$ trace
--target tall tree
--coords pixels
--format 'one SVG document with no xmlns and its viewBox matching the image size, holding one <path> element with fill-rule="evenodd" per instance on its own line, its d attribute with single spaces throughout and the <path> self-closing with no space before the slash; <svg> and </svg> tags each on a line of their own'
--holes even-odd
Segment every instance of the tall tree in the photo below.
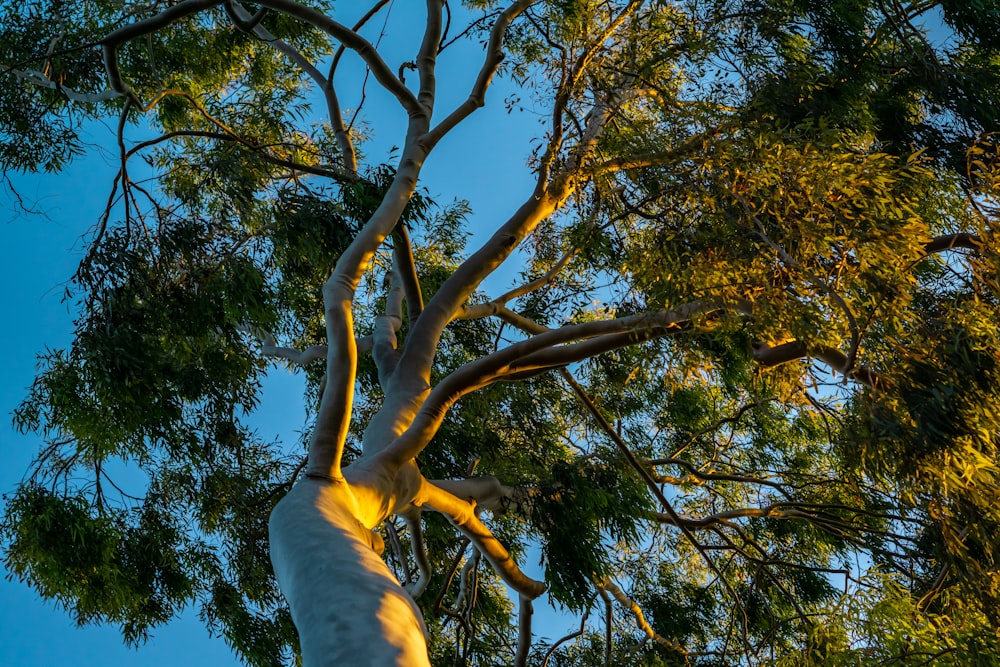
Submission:
<svg viewBox="0 0 1000 667">
<path fill-rule="evenodd" d="M 1000 202 L 1000 8 L 991 2 L 876 0 L 467 0 L 427 0 L 418 20 L 393 25 L 397 2 L 157 0 L 137 6 L 108 0 L 5 2 L 0 37 L 0 155 L 5 169 L 54 171 L 87 149 L 80 128 L 96 120 L 116 126 L 120 170 L 69 293 L 77 313 L 73 345 L 48 353 L 14 423 L 49 437 L 28 479 L 7 502 L 2 526 L 6 568 L 84 621 L 116 622 L 132 643 L 195 600 L 207 624 L 253 665 L 559 664 L 987 664 L 1000 650 L 1000 470 L 1000 296 L 997 218 Z M 498 75 L 521 91 L 506 103 L 541 111 L 542 135 L 524 150 L 536 180 L 530 192 L 510 192 L 508 210 L 476 211 L 477 237 L 465 203 L 437 204 L 421 184 L 421 169 L 445 138 L 487 103 Z M 312 416 L 302 443 L 263 443 L 244 425 L 273 362 L 302 369 Z M 556 642 L 532 642 L 532 601 L 545 594 L 581 618 L 579 630 Z M 378 127 L 362 124 L 367 94 L 397 109 L 398 124 Z M 121 488 L 110 471 L 125 458 L 148 475 L 141 492 Z M 468 40 L 481 45 L 479 61 L 437 71 Z M 370 131 L 398 145 L 390 155 L 364 153 Z M 541 554 L 545 582 L 525 576 L 519 563 Z M 455 166 L 491 159 L 468 145 Z"/>
</svg>

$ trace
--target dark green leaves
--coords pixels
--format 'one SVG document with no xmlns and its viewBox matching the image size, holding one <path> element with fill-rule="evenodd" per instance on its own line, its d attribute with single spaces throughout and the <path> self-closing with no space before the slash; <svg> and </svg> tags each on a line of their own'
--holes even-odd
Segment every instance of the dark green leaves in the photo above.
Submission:
<svg viewBox="0 0 1000 667">
<path fill-rule="evenodd" d="M 131 512 L 95 507 L 83 496 L 58 496 L 35 484 L 23 487 L 9 499 L 0 532 L 6 547 L 5 566 L 13 575 L 35 587 L 42 595 L 56 599 L 70 610 L 81 624 L 100 620 L 120 624 L 126 640 L 132 644 L 144 640 L 150 628 L 169 619 L 193 597 L 196 587 L 191 554 L 184 555 L 185 540 L 170 518 L 148 507 Z"/>
<path fill-rule="evenodd" d="M 635 474 L 620 465 L 598 464 L 556 464 L 553 468 L 553 477 L 541 490 L 531 509 L 532 520 L 543 540 L 542 551 L 549 591 L 555 600 L 575 611 L 587 607 L 593 599 L 593 582 L 599 581 L 608 574 L 611 560 L 609 552 L 617 544 L 625 548 L 635 546 L 640 535 L 639 522 L 649 509 L 650 499 L 642 483 Z"/>
</svg>

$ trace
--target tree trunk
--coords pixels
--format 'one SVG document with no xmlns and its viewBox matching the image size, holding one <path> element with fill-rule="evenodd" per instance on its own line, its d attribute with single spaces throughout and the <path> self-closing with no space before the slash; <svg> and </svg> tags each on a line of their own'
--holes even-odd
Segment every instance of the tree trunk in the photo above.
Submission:
<svg viewBox="0 0 1000 667">
<path fill-rule="evenodd" d="M 330 482 L 307 478 L 297 484 L 277 505 L 271 515 L 269 525 L 271 559 L 281 591 L 290 604 L 293 619 L 299 634 L 304 667 L 365 665 L 411 667 L 429 666 L 425 627 L 419 610 L 376 551 L 375 535 L 358 520 L 358 503 L 346 482 Z"/>
</svg>

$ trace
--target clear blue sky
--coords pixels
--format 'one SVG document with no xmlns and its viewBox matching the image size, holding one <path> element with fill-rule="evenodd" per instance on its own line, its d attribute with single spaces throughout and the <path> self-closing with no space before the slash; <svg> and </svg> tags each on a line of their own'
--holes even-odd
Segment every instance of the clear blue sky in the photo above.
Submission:
<svg viewBox="0 0 1000 667">
<path fill-rule="evenodd" d="M 0 347 L 5 353 L 0 383 L 0 492 L 9 493 L 24 475 L 40 443 L 38 436 L 15 434 L 10 427 L 10 412 L 24 397 L 34 375 L 36 355 L 47 347 L 57 348 L 68 344 L 73 315 L 62 299 L 64 287 L 82 254 L 84 234 L 95 224 L 104 205 L 116 167 L 112 158 L 95 153 L 60 175 L 13 176 L 17 190 L 39 214 L 21 213 L 8 188 L 0 186 L 0 279 L 5 288 L 0 294 L 3 326 L 0 330 Z M 192 609 L 183 618 L 156 631 L 152 641 L 135 651 L 124 646 L 116 627 L 76 627 L 70 616 L 51 602 L 44 602 L 24 584 L 0 580 L 0 667 L 146 665 L 217 665 L 238 664 L 222 640 L 210 638 Z M 425 166 L 423 184 L 442 203 L 457 197 L 471 200 L 474 212 L 473 225 L 480 237 L 502 221 L 530 192 L 532 179 L 525 163 L 531 148 L 529 139 L 545 130 L 532 113 L 508 116 L 502 101 L 512 90 L 500 82 L 488 97 L 488 105 L 443 142 Z M 275 371 L 266 389 L 259 426 L 262 432 L 291 441 L 305 419 L 298 382 L 283 371 Z M 482 56 L 475 44 L 446 51 L 440 62 L 441 114 L 464 98 L 476 73 L 468 68 Z M 376 141 L 365 150 L 373 158 L 402 141 L 401 111 L 370 81 L 365 111 L 372 120 Z M 544 603 L 539 605 L 535 634 L 558 636 L 565 622 L 546 632 Z M 114 146 L 112 131 L 95 127 L 91 139 L 109 149 Z M 398 8 L 392 22 L 400 27 L 415 24 Z M 412 57 L 389 58 L 391 66 Z"/>
</svg>

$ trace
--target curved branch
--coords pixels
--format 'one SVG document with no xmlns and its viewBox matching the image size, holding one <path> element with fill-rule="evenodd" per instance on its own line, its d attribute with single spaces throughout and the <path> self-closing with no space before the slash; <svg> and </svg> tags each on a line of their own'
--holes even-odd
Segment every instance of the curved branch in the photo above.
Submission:
<svg viewBox="0 0 1000 667">
<path fill-rule="evenodd" d="M 276 157 L 264 151 L 271 145 L 259 145 L 249 141 L 225 126 L 221 126 L 222 132 L 214 132 L 203 130 L 181 130 L 169 132 L 153 139 L 143 141 L 133 146 L 127 153 L 129 157 L 144 149 L 172 139 L 180 137 L 204 138 L 235 142 L 257 154 L 260 158 L 270 163 L 293 171 L 327 177 L 339 182 L 352 182 L 358 180 L 356 175 L 323 167 L 309 165 Z"/>
<path fill-rule="evenodd" d="M 609 579 L 605 579 L 597 583 L 598 587 L 608 591 L 621 605 L 631 612 L 636 622 L 637 627 L 650 639 L 659 644 L 682 655 L 687 654 L 678 643 L 668 640 L 656 633 L 646 620 L 642 611 L 638 604 L 624 593 L 620 588 Z"/>
<path fill-rule="evenodd" d="M 226 0 L 224 5 L 225 11 L 235 26 L 244 33 L 252 33 L 259 25 L 267 13 L 267 9 L 262 7 L 252 16 L 235 0 Z"/>
<path fill-rule="evenodd" d="M 293 348 L 277 346 L 276 341 L 273 335 L 267 334 L 262 346 L 262 353 L 266 356 L 284 359 L 301 366 L 304 366 L 314 361 L 325 358 L 328 352 L 326 345 L 317 345 L 311 346 L 301 351 Z"/>
<path fill-rule="evenodd" d="M 374 342 L 372 353 L 378 372 L 379 381 L 385 391 L 389 388 L 390 378 L 398 362 L 397 341 L 397 333 L 402 324 L 402 307 L 403 291 L 399 281 L 398 274 L 394 267 L 389 274 L 390 287 L 386 299 L 386 308 L 384 314 L 376 318 L 373 336 Z"/>
<path fill-rule="evenodd" d="M 282 53 L 312 79 L 323 93 L 331 126 L 336 127 L 338 118 L 342 126 L 342 119 L 338 98 L 330 80 L 325 76 L 299 52 L 286 42 L 276 37 L 265 28 L 259 24 L 268 9 L 263 6 L 253 17 L 237 0 L 227 0 L 226 5 L 227 12 L 238 27 L 245 32 L 250 32 Z M 354 157 L 353 147 L 350 143 L 344 144 L 345 137 L 338 136 L 335 131 L 343 155 L 345 171 L 357 178 L 357 169 Z"/>
<path fill-rule="evenodd" d="M 292 0 L 258 0 L 259 5 L 279 11 L 308 23 L 325 32 L 341 42 L 345 46 L 358 54 L 370 69 L 376 80 L 391 94 L 410 115 L 423 115 L 426 111 L 411 91 L 403 84 L 377 51 L 376 47 L 358 33 L 317 10 Z"/>
<path fill-rule="evenodd" d="M 128 40 L 151 33 L 189 16 L 221 5 L 224 0 L 183 0 L 153 16 L 124 26 L 113 31 L 98 42 L 103 47 L 103 55 L 106 72 L 112 89 L 133 99 L 139 107 L 146 107 L 137 97 L 122 77 L 118 62 L 117 51 L 119 46 Z"/>
<path fill-rule="evenodd" d="M 518 0 L 498 15 L 491 31 L 489 40 L 486 47 L 486 56 L 468 98 L 420 139 L 429 148 L 437 144 L 444 136 L 476 110 L 484 106 L 486 92 L 498 67 L 504 58 L 503 45 L 503 38 L 511 22 L 537 0 Z"/>
<path fill-rule="evenodd" d="M 709 140 L 719 135 L 721 130 L 717 128 L 712 128 L 693 136 L 673 148 L 660 152 L 609 159 L 591 168 L 594 175 L 653 166 L 685 156 L 706 145 Z"/>
<path fill-rule="evenodd" d="M 72 101 L 87 103 L 97 103 L 120 98 L 126 95 L 116 90 L 106 90 L 99 93 L 81 93 L 48 78 L 44 73 L 33 70 L 10 69 L 9 71 L 19 78 L 33 85 L 57 91 Z"/>
<path fill-rule="evenodd" d="M 416 581 L 408 584 L 407 589 L 411 596 L 416 599 L 422 595 L 430 581 L 431 575 L 430 567 L 423 535 L 420 510 L 415 507 L 400 513 L 407 525 L 410 533 L 410 544 L 412 553 L 418 569 L 418 577 Z"/>
<path fill-rule="evenodd" d="M 427 14 L 423 39 L 415 62 L 420 82 L 417 99 L 425 109 L 433 109 L 436 87 L 435 67 L 441 39 L 443 23 L 443 0 L 426 0 Z"/>
<path fill-rule="evenodd" d="M 532 337 L 469 363 L 452 372 L 432 390 L 406 431 L 379 454 L 392 471 L 417 456 L 437 431 L 448 410 L 461 396 L 510 375 L 559 366 L 608 350 L 676 330 L 694 317 L 725 309 L 725 305 L 695 301 L 672 310 L 641 314 L 623 318 L 563 326 Z M 738 303 L 727 308 L 745 312 L 747 304 Z M 580 340 L 585 342 L 553 350 L 558 346 Z"/>
<path fill-rule="evenodd" d="M 983 240 L 978 236 L 970 233 L 960 232 L 936 237 L 929 242 L 924 247 L 925 253 L 929 255 L 944 251 L 959 249 L 966 249 L 980 251 L 984 248 L 985 244 Z"/>
<path fill-rule="evenodd" d="M 531 490 L 519 487 L 511 487 L 501 484 L 497 478 L 492 476 L 483 476 L 458 480 L 428 480 L 429 483 L 449 493 L 454 496 L 474 503 L 478 510 L 486 509 L 492 512 L 504 512 L 512 505 L 516 506 L 518 511 L 523 511 L 532 494 Z"/>
<path fill-rule="evenodd" d="M 588 617 L 590 613 L 589 607 L 583 614 L 580 625 L 580 629 L 572 633 L 566 635 L 555 641 L 549 648 L 542 660 L 541 667 L 547 667 L 551 655 L 557 650 L 559 646 L 566 642 L 581 636 L 584 634 Z"/>
<path fill-rule="evenodd" d="M 526 576 L 520 569 L 505 547 L 498 541 L 476 515 L 473 505 L 424 480 L 414 501 L 415 505 L 428 507 L 445 515 L 449 522 L 461 531 L 489 561 L 499 576 L 512 588 L 520 594 L 530 599 L 538 598 L 545 590 L 545 585 Z"/>
<path fill-rule="evenodd" d="M 480 283 L 505 261 L 536 226 L 556 209 L 558 201 L 548 196 L 538 197 L 530 196 L 518 209 L 493 235 L 483 246 L 469 257 L 444 283 L 425 306 L 420 320 L 412 327 L 403 349 L 403 357 L 400 363 L 408 375 L 422 378 L 429 384 L 430 367 L 436 354 L 438 342 L 445 327 Z"/>
<path fill-rule="evenodd" d="M 847 355 L 837 349 L 827 346 L 818 346 L 814 348 L 809 348 L 801 341 L 795 340 L 773 346 L 760 342 L 754 343 L 753 356 L 762 366 L 771 367 L 808 357 L 818 359 L 836 371 L 873 389 L 882 389 L 888 387 L 888 380 L 869 367 L 853 365 Z"/>
<path fill-rule="evenodd" d="M 406 305 L 408 319 L 412 323 L 419 317 L 423 309 L 423 299 L 409 233 L 404 225 L 399 225 L 393 232 L 395 266 L 402 284 Z"/>
</svg>

